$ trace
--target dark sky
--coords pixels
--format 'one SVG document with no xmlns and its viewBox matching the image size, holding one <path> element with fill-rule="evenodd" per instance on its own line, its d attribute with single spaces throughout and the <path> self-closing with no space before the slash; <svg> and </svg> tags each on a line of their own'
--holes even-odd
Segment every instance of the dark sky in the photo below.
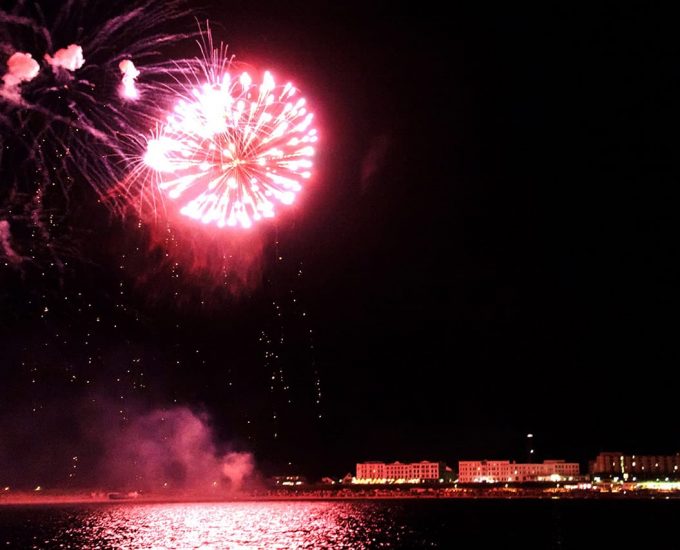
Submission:
<svg viewBox="0 0 680 550">
<path fill-rule="evenodd" d="M 212 19 L 215 33 L 241 61 L 272 66 L 294 76 L 316 111 L 321 135 L 315 179 L 302 209 L 265 230 L 264 260 L 253 287 L 232 298 L 182 268 L 148 277 L 159 258 L 131 252 L 137 246 L 130 225 L 77 213 L 88 224 L 67 269 L 0 270 L 0 338 L 4 404 L 0 405 L 6 441 L 43 432 L 51 419 L 62 418 L 52 432 L 79 442 L 73 419 L 92 394 L 105 401 L 124 394 L 131 411 L 185 404 L 211 415 L 219 439 L 252 452 L 265 472 L 298 471 L 312 475 L 343 474 L 363 460 L 525 459 L 525 434 L 534 433 L 539 457 L 586 460 L 603 450 L 658 453 L 678 451 L 677 401 L 678 367 L 678 116 L 680 43 L 666 13 L 618 8 L 479 11 L 461 8 L 446 16 L 431 10 L 406 14 L 351 5 L 335 12 L 215 1 L 200 13 Z M 269 349 L 279 356 L 274 362 L 262 358 Z M 275 369 L 286 379 L 270 381 Z"/>
</svg>

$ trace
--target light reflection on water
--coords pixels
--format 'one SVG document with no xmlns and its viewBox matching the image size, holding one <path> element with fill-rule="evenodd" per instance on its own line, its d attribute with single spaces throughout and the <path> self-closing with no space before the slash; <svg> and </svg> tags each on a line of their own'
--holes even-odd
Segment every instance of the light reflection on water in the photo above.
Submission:
<svg viewBox="0 0 680 550">
<path fill-rule="evenodd" d="M 389 508 L 360 503 L 296 502 L 224 503 L 111 505 L 62 509 L 62 518 L 52 518 L 48 523 L 58 528 L 33 537 L 33 548 L 86 548 L 99 549 L 117 548 L 126 549 L 261 549 L 338 548 L 360 549 L 399 546 L 405 526 L 399 525 L 390 517 Z"/>
<path fill-rule="evenodd" d="M 377 548 L 406 549 L 439 548 L 456 550 L 520 548 L 524 550 L 581 550 L 588 548 L 678 548 L 676 524 L 680 513 L 680 500 L 625 500 L 426 499 L 386 501 L 315 501 L 167 504 L 121 503 L 79 505 L 0 506 L 0 548 L 41 549 L 237 549 L 372 549 Z"/>
</svg>

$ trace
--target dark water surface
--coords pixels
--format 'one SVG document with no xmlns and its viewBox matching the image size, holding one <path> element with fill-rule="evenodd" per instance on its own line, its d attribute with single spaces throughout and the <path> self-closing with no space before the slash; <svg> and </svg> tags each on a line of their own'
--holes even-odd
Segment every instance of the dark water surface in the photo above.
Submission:
<svg viewBox="0 0 680 550">
<path fill-rule="evenodd" d="M 542 548 L 549 549 L 574 548 L 680 548 L 680 500 L 575 501 L 571 500 L 402 500 L 392 501 L 200 503 L 182 504 L 129 504 L 0 506 L 0 548 L 185 549 L 203 548 L 208 549 L 393 548 L 435 548 L 458 549 L 481 548 Z"/>
</svg>

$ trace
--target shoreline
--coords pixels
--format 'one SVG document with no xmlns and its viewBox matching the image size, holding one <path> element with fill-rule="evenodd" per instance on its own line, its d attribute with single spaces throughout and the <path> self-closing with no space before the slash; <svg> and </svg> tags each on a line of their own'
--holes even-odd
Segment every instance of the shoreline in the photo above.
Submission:
<svg viewBox="0 0 680 550">
<path fill-rule="evenodd" d="M 26 495 L 18 495 L 11 497 L 0 498 L 0 506 L 47 505 L 70 505 L 105 504 L 124 505 L 147 504 L 204 504 L 305 501 L 309 502 L 366 501 L 444 501 L 467 500 L 567 500 L 571 501 L 616 500 L 680 500 L 680 494 L 659 492 L 649 493 L 610 493 L 606 492 L 590 494 L 558 494 L 542 493 L 506 494 L 488 491 L 471 494 L 422 495 L 404 494 L 352 495 L 314 495 L 310 494 L 298 495 L 293 494 L 277 495 L 237 495 L 231 497 L 185 496 L 169 496 L 165 497 L 156 495 L 141 496 L 136 498 L 121 498 L 93 497 L 85 495 L 47 495 L 38 497 Z"/>
</svg>

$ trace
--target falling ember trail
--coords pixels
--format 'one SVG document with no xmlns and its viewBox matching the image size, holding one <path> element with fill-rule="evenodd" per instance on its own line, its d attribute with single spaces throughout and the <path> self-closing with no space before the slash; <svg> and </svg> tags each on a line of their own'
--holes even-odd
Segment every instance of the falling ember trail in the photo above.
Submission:
<svg viewBox="0 0 680 550">
<path fill-rule="evenodd" d="M 297 89 L 290 83 L 277 87 L 271 73 L 265 71 L 261 83 L 254 83 L 249 74 L 244 72 L 237 76 L 227 73 L 190 91 L 192 95 L 180 98 L 155 137 L 149 141 L 144 159 L 146 165 L 158 173 L 158 187 L 171 199 L 178 202 L 180 213 L 187 217 L 220 227 L 249 227 L 258 220 L 275 216 L 275 203 L 291 204 L 302 187 L 302 181 L 310 178 L 317 132 L 312 126 L 313 114 L 308 112 L 305 99 L 297 96 Z"/>
</svg>

